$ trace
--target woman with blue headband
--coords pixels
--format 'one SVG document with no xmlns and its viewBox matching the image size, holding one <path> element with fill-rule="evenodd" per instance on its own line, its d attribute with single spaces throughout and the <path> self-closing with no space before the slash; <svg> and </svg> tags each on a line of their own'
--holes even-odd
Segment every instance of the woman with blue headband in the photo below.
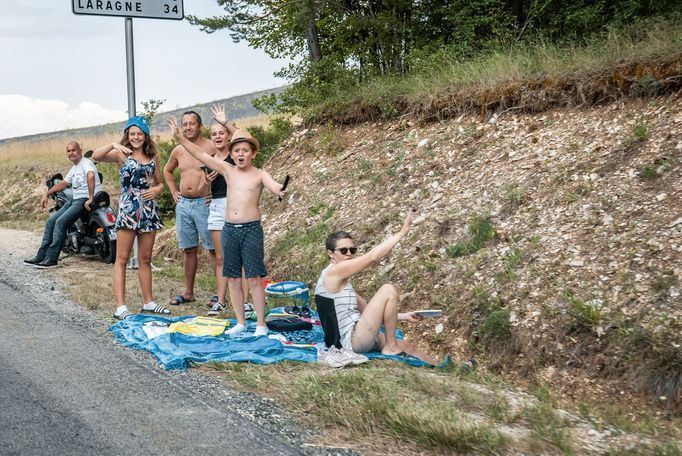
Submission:
<svg viewBox="0 0 682 456">
<path fill-rule="evenodd" d="M 152 283 L 151 258 L 156 233 L 163 225 L 155 199 L 164 189 L 156 159 L 157 152 L 155 143 L 151 139 L 149 126 L 144 116 L 136 116 L 128 120 L 120 143 L 114 143 L 100 147 L 93 154 L 92 158 L 97 161 L 118 163 L 121 189 L 116 227 L 117 233 L 117 248 L 112 285 L 117 307 L 113 317 L 122 320 L 131 315 L 125 303 L 125 285 L 126 269 L 134 241 L 138 240 L 138 274 L 143 300 L 142 312 L 148 312 L 160 314 L 171 314 L 168 309 L 158 305 L 152 298 Z"/>
</svg>

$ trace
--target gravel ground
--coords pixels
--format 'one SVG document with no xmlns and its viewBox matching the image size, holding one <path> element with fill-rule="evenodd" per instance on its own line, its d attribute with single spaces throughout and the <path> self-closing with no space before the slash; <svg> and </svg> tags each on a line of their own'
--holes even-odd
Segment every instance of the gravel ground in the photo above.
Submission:
<svg viewBox="0 0 682 456">
<path fill-rule="evenodd" d="M 6 383 L 0 397 L 26 397 L 26 384 L 34 382 L 40 392 L 34 399 L 42 404 L 54 399 L 54 404 L 45 408 L 39 415 L 52 420 L 52 429 L 66 444 L 71 441 L 68 430 L 53 427 L 66 415 L 89 428 L 73 434 L 87 437 L 90 447 L 82 445 L 80 454 L 134 454 L 144 450 L 148 455 L 199 450 L 207 454 L 238 454 L 264 450 L 271 454 L 353 454 L 349 450 L 314 447 L 308 444 L 316 433 L 299 425 L 272 401 L 253 394 L 236 391 L 219 378 L 192 370 L 168 371 L 159 368 L 150 354 L 116 345 L 107 331 L 110 322 L 105 315 L 91 312 L 67 300 L 59 276 L 70 273 L 64 268 L 39 271 L 21 262 L 37 248 L 40 237 L 37 233 L 0 229 L 0 252 L 5 259 L 0 266 L 0 291 L 5 301 L 0 312 L 0 343 L 4 348 L 0 357 L 5 365 L 10 364 L 17 377 Z M 4 431 L 0 430 L 0 444 L 15 454 L 42 454 L 40 445 L 27 447 L 25 441 L 36 441 L 29 428 L 20 431 L 4 426 Z M 40 427 L 34 416 L 23 419 Z M 12 383 L 20 389 L 15 392 L 6 391 Z M 29 407 L 15 404 L 16 413 Z M 35 318 L 40 321 L 39 329 L 34 324 Z M 36 433 L 46 440 L 45 433 Z M 116 441 L 121 434 L 125 441 Z M 7 413 L 4 420 L 11 421 Z"/>
</svg>

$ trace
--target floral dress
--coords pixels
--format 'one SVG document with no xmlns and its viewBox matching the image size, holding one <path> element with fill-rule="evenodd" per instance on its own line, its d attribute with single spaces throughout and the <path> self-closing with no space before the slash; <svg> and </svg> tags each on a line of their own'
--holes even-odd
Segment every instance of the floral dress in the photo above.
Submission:
<svg viewBox="0 0 682 456">
<path fill-rule="evenodd" d="M 133 158 L 129 156 L 119 172 L 121 187 L 118 214 L 115 226 L 116 229 L 128 229 L 140 232 L 149 232 L 161 229 L 163 225 L 156 202 L 152 200 L 145 201 L 142 194 L 154 184 L 154 178 L 156 163 L 153 159 L 146 164 L 142 164 Z"/>
</svg>

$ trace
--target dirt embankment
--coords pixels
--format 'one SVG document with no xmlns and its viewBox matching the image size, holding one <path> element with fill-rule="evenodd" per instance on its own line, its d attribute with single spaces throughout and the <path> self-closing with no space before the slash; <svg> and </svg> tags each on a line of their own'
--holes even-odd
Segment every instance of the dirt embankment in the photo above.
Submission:
<svg viewBox="0 0 682 456">
<path fill-rule="evenodd" d="M 367 295 L 387 280 L 401 287 L 404 308 L 442 308 L 446 316 L 440 320 L 427 320 L 408 330 L 409 336 L 435 352 L 478 357 L 487 366 L 513 379 L 553 384 L 567 396 L 626 394 L 643 395 L 657 405 L 679 410 L 682 399 L 682 355 L 680 279 L 682 275 L 682 99 L 679 94 L 647 100 L 631 100 L 589 109 L 558 109 L 536 114 L 507 113 L 482 119 L 472 114 L 422 127 L 405 120 L 343 128 L 321 127 L 297 132 L 266 166 L 279 180 L 290 173 L 292 194 L 287 205 L 266 198 L 264 221 L 269 265 L 273 278 L 303 280 L 312 286 L 324 264 L 323 238 L 337 228 L 352 231 L 363 251 L 399 228 L 405 209 L 414 208 L 418 211 L 412 232 L 380 265 L 357 281 L 356 287 Z"/>
</svg>

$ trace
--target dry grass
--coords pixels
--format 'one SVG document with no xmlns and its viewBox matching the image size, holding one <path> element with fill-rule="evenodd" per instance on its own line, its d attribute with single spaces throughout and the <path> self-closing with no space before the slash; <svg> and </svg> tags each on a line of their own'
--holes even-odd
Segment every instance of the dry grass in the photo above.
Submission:
<svg viewBox="0 0 682 456">
<path fill-rule="evenodd" d="M 68 166 L 66 155 L 66 143 L 70 140 L 61 138 L 53 138 L 46 140 L 35 139 L 27 140 L 15 140 L 6 142 L 0 145 L 0 157 L 2 157 L 0 164 L 5 165 L 12 165 L 29 163 L 46 169 L 63 168 Z M 110 134 L 101 134 L 101 135 L 73 138 L 80 143 L 83 150 L 94 149 L 105 144 L 120 140 L 120 135 Z"/>
<path fill-rule="evenodd" d="M 430 122 L 472 112 L 482 114 L 514 109 L 526 112 L 540 112 L 556 106 L 587 106 L 602 103 L 628 96 L 660 94 L 677 90 L 682 84 L 682 25 L 673 21 L 653 21 L 622 31 L 613 31 L 602 40 L 583 46 L 562 46 L 541 42 L 534 45 L 515 45 L 486 53 L 466 61 L 460 61 L 445 55 L 435 64 L 407 77 L 399 79 L 381 79 L 360 87 L 350 97 L 345 90 L 336 97 L 331 97 L 322 105 L 311 110 L 313 121 L 323 123 L 329 120 L 344 125 L 397 117 L 407 114 L 423 122 Z"/>
</svg>

